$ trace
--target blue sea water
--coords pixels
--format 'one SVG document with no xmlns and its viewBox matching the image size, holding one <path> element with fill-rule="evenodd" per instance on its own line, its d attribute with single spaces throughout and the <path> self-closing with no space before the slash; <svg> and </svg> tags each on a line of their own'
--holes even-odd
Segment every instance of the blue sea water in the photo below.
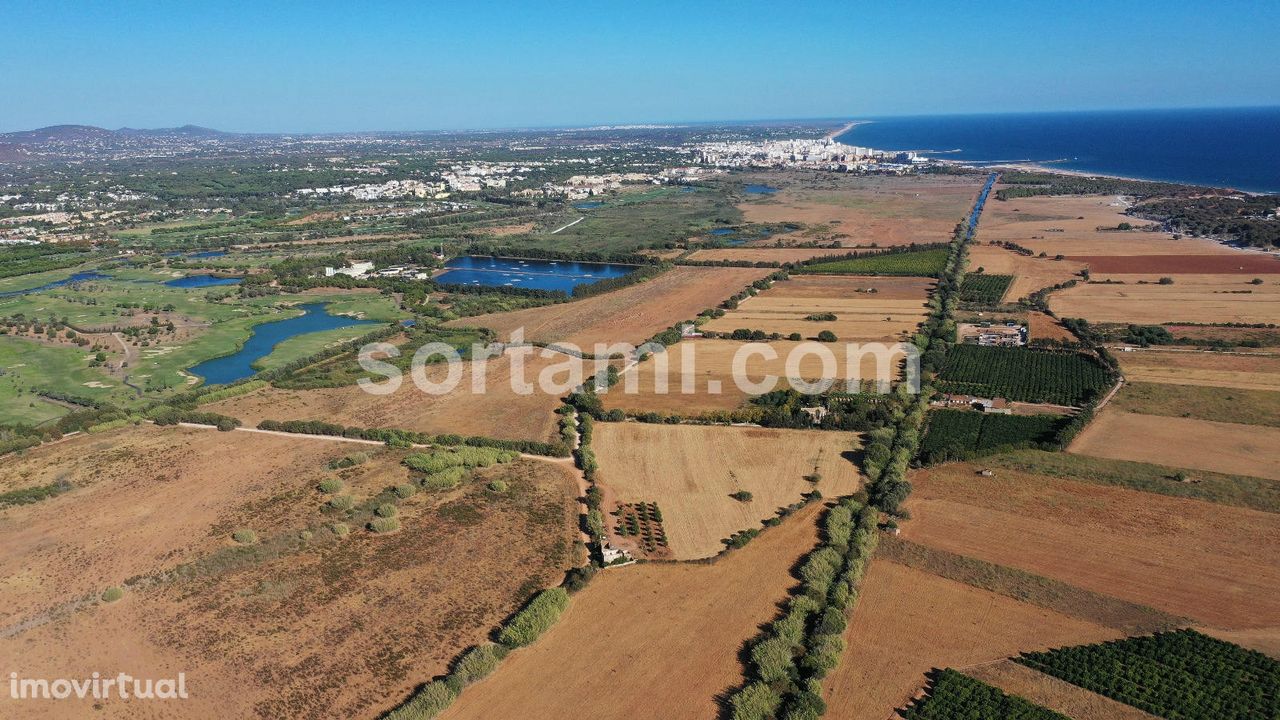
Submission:
<svg viewBox="0 0 1280 720">
<path fill-rule="evenodd" d="M 450 260 L 446 265 L 447 271 L 434 279 L 439 283 L 493 286 L 506 286 L 566 292 L 571 294 L 574 288 L 580 285 L 623 276 L 636 270 L 635 266 L 619 264 L 541 260 L 476 256 L 462 256 Z"/>
<path fill-rule="evenodd" d="M 163 283 L 168 286 L 182 288 L 201 288 L 205 287 L 240 284 L 242 278 L 228 277 L 220 277 L 208 274 L 196 274 L 174 279 Z"/>
<path fill-rule="evenodd" d="M 279 343 L 296 336 L 308 333 L 353 326 L 376 324 L 376 322 L 331 314 L 323 303 L 309 303 L 298 306 L 304 311 L 304 315 L 288 319 L 263 323 L 253 327 L 253 333 L 240 350 L 234 354 L 205 361 L 190 368 L 189 372 L 201 377 L 209 384 L 226 384 L 254 375 L 257 371 L 252 367 L 252 363 L 268 355 Z"/>
<path fill-rule="evenodd" d="M 888 150 L 916 150 L 938 158 L 979 163 L 1030 162 L 1061 169 L 1238 189 L 1257 192 L 1280 192 L 1280 107 L 1262 108 L 1161 110 L 872 118 L 839 136 L 842 143 Z"/>
</svg>

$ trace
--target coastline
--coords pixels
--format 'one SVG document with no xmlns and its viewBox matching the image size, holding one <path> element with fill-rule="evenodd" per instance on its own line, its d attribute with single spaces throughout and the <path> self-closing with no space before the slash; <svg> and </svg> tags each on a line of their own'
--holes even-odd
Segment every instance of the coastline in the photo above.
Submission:
<svg viewBox="0 0 1280 720">
<path fill-rule="evenodd" d="M 1013 163 L 975 164 L 981 161 L 948 161 L 944 160 L 940 162 L 986 169 L 1009 170 L 1027 172 L 1034 172 L 1084 178 L 1105 178 L 1125 181 L 1158 183 L 1196 188 L 1205 188 L 1228 191 L 1242 195 L 1259 196 L 1272 195 L 1272 193 L 1243 190 L 1231 187 L 1209 185 L 1170 180 L 1128 176 L 1109 173 L 1062 169 L 1048 165 L 1032 163 Z"/>
<path fill-rule="evenodd" d="M 824 139 L 836 141 L 839 136 L 848 132 L 859 125 L 866 124 L 871 121 L 850 121 L 842 127 L 827 134 Z"/>
</svg>

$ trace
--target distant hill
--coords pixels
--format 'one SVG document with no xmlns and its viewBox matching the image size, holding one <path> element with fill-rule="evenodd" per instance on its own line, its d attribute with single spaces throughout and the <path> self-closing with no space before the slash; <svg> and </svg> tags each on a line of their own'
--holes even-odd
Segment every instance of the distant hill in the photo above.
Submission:
<svg viewBox="0 0 1280 720">
<path fill-rule="evenodd" d="M 92 140 L 105 140 L 129 137 L 156 137 L 170 138 L 177 137 L 208 138 L 235 135 L 217 130 L 189 124 L 180 127 L 148 129 L 122 128 L 115 130 L 86 125 L 66 124 L 0 134 L 0 142 L 19 145 L 49 142 L 68 142 Z"/>
</svg>

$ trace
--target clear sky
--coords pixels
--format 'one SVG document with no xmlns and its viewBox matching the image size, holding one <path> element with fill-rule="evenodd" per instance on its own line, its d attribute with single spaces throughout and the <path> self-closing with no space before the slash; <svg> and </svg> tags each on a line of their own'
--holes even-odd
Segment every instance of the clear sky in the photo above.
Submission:
<svg viewBox="0 0 1280 720">
<path fill-rule="evenodd" d="M 142 127 L 194 124 L 235 131 L 332 131 L 527 127 L 675 121 L 800 118 L 1117 108 L 1280 105 L 1280 62 L 1275 55 L 1280 9 L 1277 0 L 1047 1 L 976 2 L 856 0 L 767 2 L 710 0 L 606 2 L 269 2 L 63 2 L 56 0 L 0 0 L 0 132 L 63 123 Z"/>
</svg>

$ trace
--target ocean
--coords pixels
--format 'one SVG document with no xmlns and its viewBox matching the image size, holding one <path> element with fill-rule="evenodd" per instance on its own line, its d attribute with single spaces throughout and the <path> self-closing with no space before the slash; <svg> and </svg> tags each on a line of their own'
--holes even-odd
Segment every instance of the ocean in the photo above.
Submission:
<svg viewBox="0 0 1280 720">
<path fill-rule="evenodd" d="M 915 150 L 936 158 L 981 163 L 1034 163 L 1066 170 L 1239 189 L 1254 192 L 1280 192 L 1280 107 L 1264 108 L 1165 110 L 892 117 L 872 118 L 837 137 L 842 143 L 888 150 Z"/>
</svg>

